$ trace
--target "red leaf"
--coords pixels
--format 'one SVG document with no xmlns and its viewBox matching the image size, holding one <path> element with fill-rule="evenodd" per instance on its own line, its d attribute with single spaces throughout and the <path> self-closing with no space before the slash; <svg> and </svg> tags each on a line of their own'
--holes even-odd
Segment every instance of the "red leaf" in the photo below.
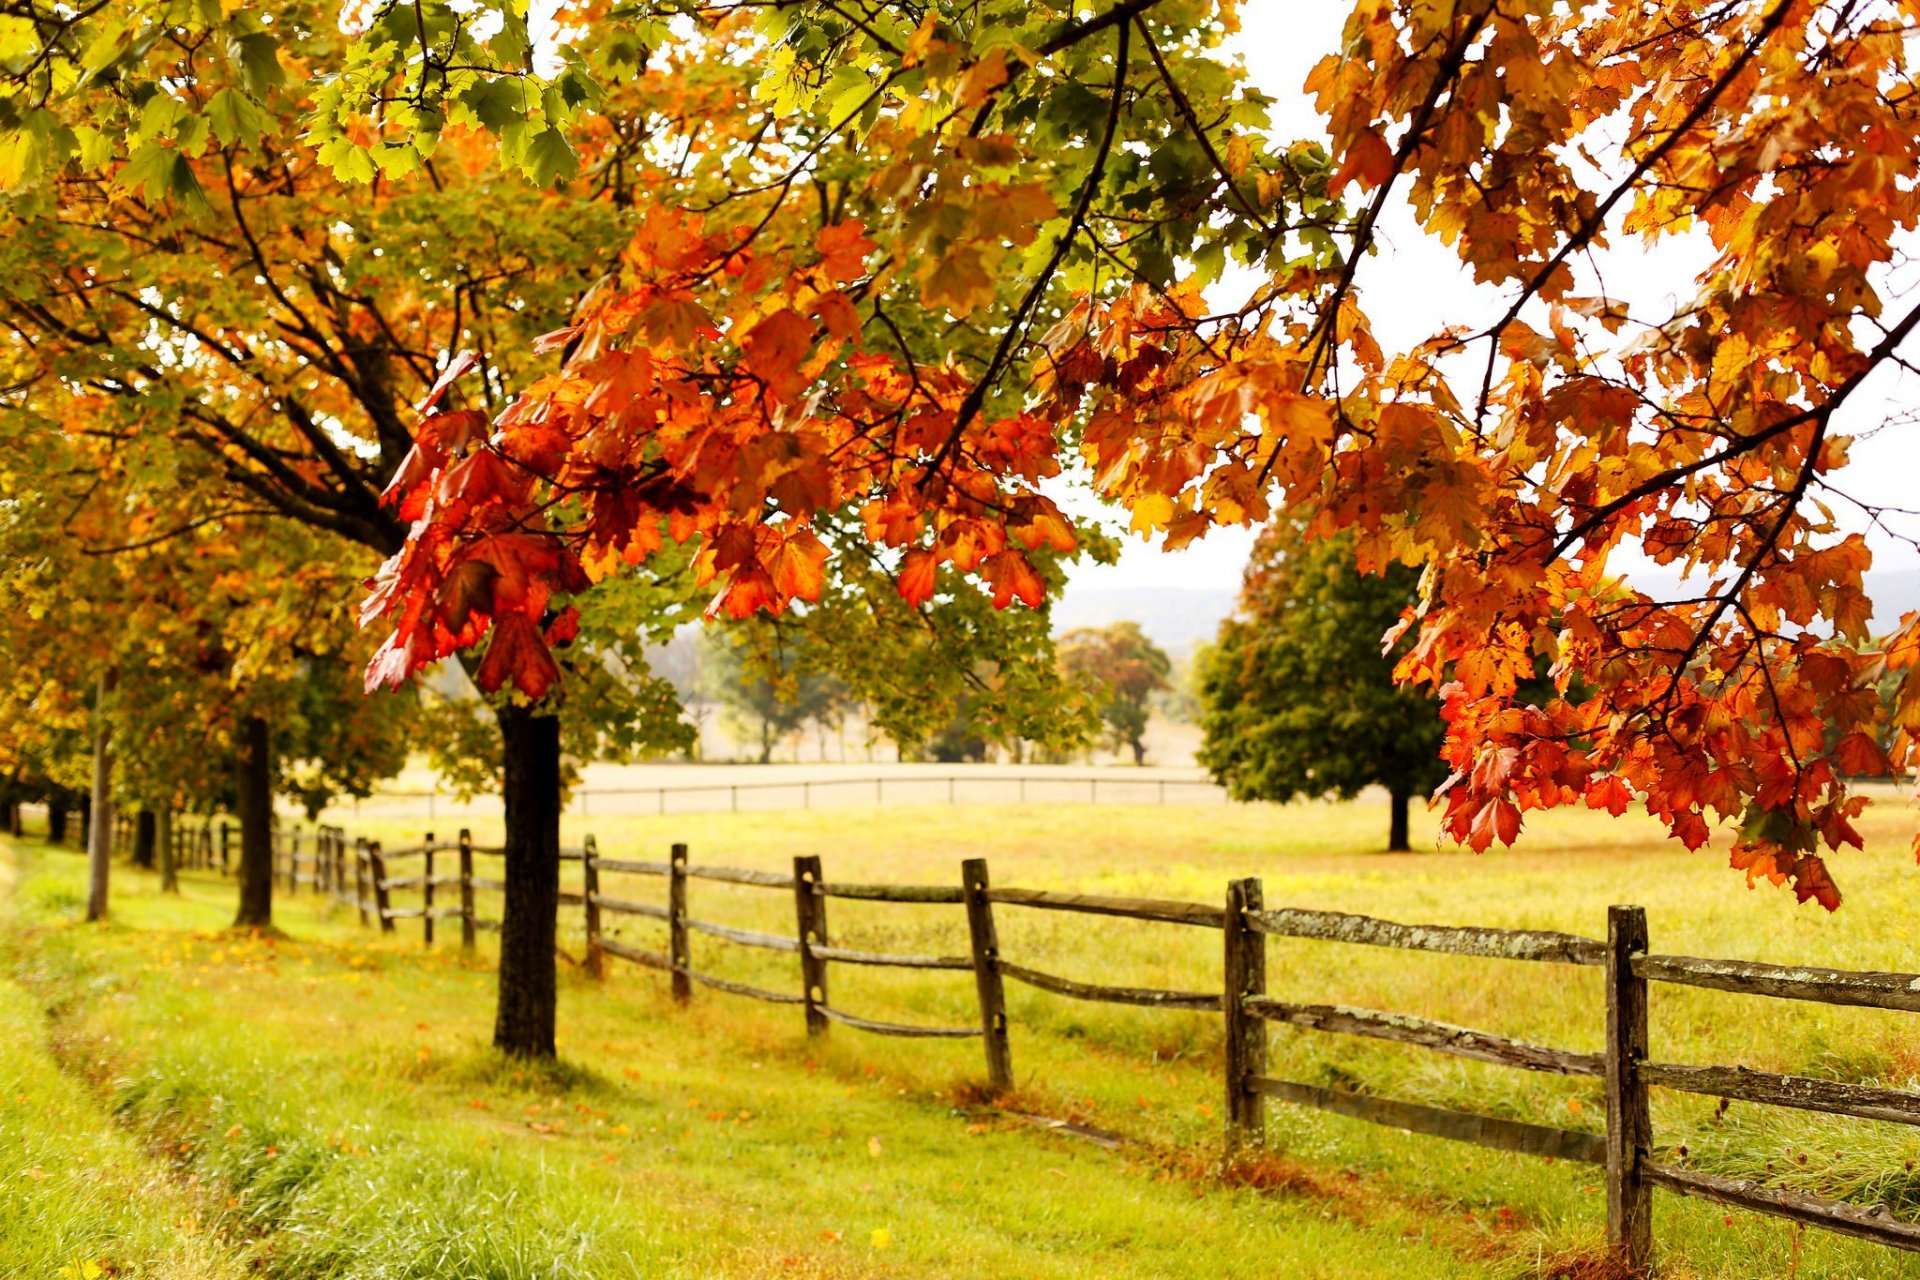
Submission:
<svg viewBox="0 0 1920 1280">
<path fill-rule="evenodd" d="M 490 692 L 498 690 L 509 681 L 530 699 L 537 701 L 561 679 L 561 673 L 547 645 L 532 621 L 517 613 L 509 613 L 496 620 L 491 641 L 474 678 L 479 687 Z"/>
<path fill-rule="evenodd" d="M 1869 734 L 1857 731 L 1843 736 L 1836 745 L 1834 753 L 1843 771 L 1850 776 L 1880 776 L 1890 772 L 1891 765 L 1886 752 Z"/>
<path fill-rule="evenodd" d="M 1841 902 L 1841 892 L 1831 877 L 1822 858 L 1814 855 L 1808 855 L 1798 860 L 1791 872 L 1797 901 L 1803 903 L 1813 899 L 1829 912 L 1837 910 Z"/>
<path fill-rule="evenodd" d="M 1617 776 L 1610 775 L 1592 780 L 1585 790 L 1585 803 L 1589 809 L 1604 810 L 1617 817 L 1624 813 L 1632 800 L 1632 791 L 1625 781 Z"/>
<path fill-rule="evenodd" d="M 1678 839 L 1691 851 L 1697 850 L 1706 844 L 1710 837 L 1710 830 L 1703 816 L 1697 812 L 1687 811 L 1672 815 L 1670 825 L 1673 836 Z"/>
</svg>

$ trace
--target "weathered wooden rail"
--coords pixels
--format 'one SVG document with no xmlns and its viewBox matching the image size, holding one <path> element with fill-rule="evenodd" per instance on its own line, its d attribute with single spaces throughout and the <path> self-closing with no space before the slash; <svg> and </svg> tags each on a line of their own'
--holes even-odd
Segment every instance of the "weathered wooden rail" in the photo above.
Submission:
<svg viewBox="0 0 1920 1280">
<path fill-rule="evenodd" d="M 1635 906 L 1610 909 L 1606 940 L 1552 931 L 1410 924 L 1336 912 L 1265 908 L 1258 879 L 1231 882 L 1222 905 L 990 886 L 984 859 L 964 862 L 959 885 L 844 884 L 824 879 L 817 858 L 796 858 L 792 874 L 692 864 L 683 844 L 665 862 L 603 859 L 589 849 L 584 862 L 588 968 L 598 975 L 609 955 L 671 974 L 677 998 L 688 999 L 693 983 L 748 998 L 804 1006 L 809 1034 L 824 1034 L 833 1023 L 878 1035 L 982 1039 L 989 1082 L 1002 1090 L 1013 1082 L 1004 982 L 1012 980 L 1065 998 L 1223 1015 L 1228 1149 L 1261 1144 L 1269 1099 L 1413 1132 L 1510 1152 L 1596 1165 L 1606 1170 L 1608 1239 L 1631 1273 L 1651 1271 L 1654 1187 L 1773 1215 L 1903 1249 L 1920 1250 L 1920 1225 L 1897 1220 L 1886 1207 L 1846 1204 L 1803 1192 L 1656 1163 L 1648 1102 L 1653 1088 L 1920 1126 L 1920 1093 L 1722 1066 L 1650 1061 L 1646 1022 L 1652 983 L 1685 985 L 1741 994 L 1920 1012 L 1920 975 L 1840 971 L 1650 954 L 1644 912 Z M 1596 1053 L 1575 1051 L 1394 1012 L 1279 1000 L 1266 992 L 1266 938 L 1305 939 L 1510 961 L 1599 968 L 1605 983 L 1604 1048 Z M 1603 1131 L 1578 1131 L 1269 1076 L 1268 1029 L 1274 1024 L 1376 1039 L 1517 1069 L 1603 1080 L 1607 1102 Z M 1222 934 L 1222 990 L 1189 991 L 1113 986 L 1045 972 L 1002 956 L 993 913 L 1004 907 L 1089 914 L 1216 930 Z M 969 1027 L 926 1026 L 869 1019 L 831 1003 L 829 971 L 836 964 L 973 972 L 980 1025 Z M 825 910 L 829 898 L 966 907 L 971 947 L 969 956 L 908 955 L 839 947 L 829 941 Z M 689 916 L 686 885 L 694 879 L 785 891 L 796 897 L 796 932 L 785 937 Z M 729 943 L 796 954 L 800 963 L 799 995 L 722 979 L 695 968 L 688 939 L 696 934 Z M 609 915 L 659 921 L 667 927 L 667 950 L 647 950 L 607 937 L 601 924 Z M 667 879 L 666 905 L 604 895 L 597 888 L 601 872 Z"/>
</svg>

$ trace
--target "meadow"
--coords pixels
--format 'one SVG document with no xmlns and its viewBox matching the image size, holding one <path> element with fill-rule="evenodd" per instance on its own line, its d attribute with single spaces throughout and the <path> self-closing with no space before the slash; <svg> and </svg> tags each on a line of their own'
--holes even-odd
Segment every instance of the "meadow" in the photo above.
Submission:
<svg viewBox="0 0 1920 1280">
<path fill-rule="evenodd" d="M 844 1027 L 809 1041 L 799 1011 L 701 990 L 677 1008 L 661 975 L 612 960 L 601 983 L 568 966 L 562 981 L 560 1066 L 535 1071 L 492 1056 L 488 954 L 360 928 L 352 912 L 304 893 L 276 904 L 282 936 L 231 934 L 232 884 L 190 872 L 180 899 L 161 898 L 152 878 L 119 867 L 113 924 L 79 927 L 80 856 L 22 841 L 6 845 L 0 1041 L 0 1255 L 18 1275 L 526 1276 L 1595 1276 L 1605 1208 L 1594 1169 L 1472 1149 L 1273 1103 L 1266 1155 L 1222 1168 L 1219 1016 L 1092 1005 L 1009 984 L 1015 1093 L 985 1103 L 979 1041 L 881 1040 Z M 829 880 L 957 883 L 961 858 L 986 856 L 995 884 L 1220 902 L 1228 878 L 1260 875 L 1268 904 L 1363 912 L 1401 920 L 1549 928 L 1602 937 L 1608 903 L 1645 905 L 1655 951 L 1896 971 L 1920 968 L 1920 909 L 1907 809 L 1893 800 L 1868 816 L 1869 850 L 1834 860 L 1848 903 L 1832 916 L 1765 885 L 1749 892 L 1716 851 L 1687 854 L 1638 814 L 1537 816 L 1518 851 L 1478 856 L 1439 847 L 1417 826 L 1415 855 L 1379 855 L 1385 809 L 1365 802 L 1274 807 L 945 806 L 578 819 L 567 840 L 592 833 L 608 856 L 658 858 L 683 840 L 697 862 L 785 871 L 796 854 L 819 854 Z M 1581 1051 L 1600 1047 L 1602 1010 L 1597 971 L 1274 939 L 1267 985 L 1276 996 L 1404 1011 Z M 1655 1092 L 1656 1158 L 1920 1213 L 1920 1136 L 1902 1128 Z M 1920 1025 L 1907 1016 L 1656 987 L 1652 1004 L 1653 1055 L 1908 1087 L 1920 1084 Z M 1272 1074 L 1597 1133 L 1603 1108 L 1597 1081 L 1543 1077 L 1370 1041 L 1277 1028 Z M 1920 1277 L 1919 1258 L 1660 1193 L 1655 1228 L 1665 1277 Z M 999 907 L 1007 958 L 1080 980 L 1208 991 L 1220 984 L 1218 932 Z M 969 975 L 834 968 L 833 1004 L 866 1017 L 964 1027 L 977 1016 Z M 960 908 L 832 901 L 828 924 L 837 945 L 965 955 Z M 791 931 L 791 894 L 695 881 L 692 914 L 745 928 Z M 741 981 L 794 990 L 795 959 L 695 936 L 695 965 Z M 661 881 L 608 877 L 606 894 L 659 902 Z M 620 941 L 658 949 L 662 925 L 610 919 Z M 398 820 L 354 829 L 396 846 L 420 835 Z M 1119 1136 L 1098 1144 L 1041 1126 L 1040 1116 Z"/>
</svg>

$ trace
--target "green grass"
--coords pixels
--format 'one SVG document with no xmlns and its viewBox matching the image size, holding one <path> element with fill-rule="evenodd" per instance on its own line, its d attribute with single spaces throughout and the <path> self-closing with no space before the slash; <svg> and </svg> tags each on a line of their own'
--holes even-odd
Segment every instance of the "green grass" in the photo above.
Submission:
<svg viewBox="0 0 1920 1280">
<path fill-rule="evenodd" d="M 1268 1121 L 1276 1157 L 1225 1181 L 1208 1165 L 1220 1139 L 1217 1017 L 1089 1005 L 1010 986 L 1018 1108 L 1120 1131 L 1136 1141 L 1116 1153 L 1052 1135 L 972 1102 L 979 1043 L 880 1040 L 841 1027 L 823 1045 L 805 1040 L 797 1011 L 704 992 L 677 1010 L 657 975 L 618 964 L 600 987 L 570 972 L 562 995 L 562 1073 L 520 1074 L 485 1051 L 492 975 L 448 944 L 424 954 L 414 933 L 383 940 L 307 896 L 279 907 L 286 940 L 230 936 L 232 885 L 190 874 L 182 900 L 158 898 L 149 879 L 118 870 L 114 925 L 98 930 L 61 923 L 77 914 L 78 856 L 23 848 L 9 947 L 16 986 L 55 1011 L 43 1036 L 125 1136 L 168 1153 L 169 1184 L 191 1201 L 222 1256 L 281 1276 L 1197 1276 L 1552 1275 L 1598 1241 L 1605 1213 L 1596 1170 L 1482 1151 L 1275 1105 Z M 655 858 L 685 839 L 697 860 L 775 869 L 797 852 L 821 854 L 829 879 L 955 882 L 961 857 L 988 856 L 996 883 L 1219 901 L 1230 876 L 1261 875 L 1269 902 L 1440 922 L 1560 928 L 1597 937 L 1609 902 L 1645 904 L 1656 950 L 1911 971 L 1920 918 L 1897 805 L 1869 820 L 1870 852 L 1836 860 L 1849 905 L 1832 917 L 1765 886 L 1748 894 L 1716 854 L 1685 855 L 1642 819 L 1569 814 L 1537 818 L 1520 853 L 1374 855 L 1384 809 L 1364 804 L 1262 808 L 927 808 L 599 819 L 590 823 L 605 853 Z M 1594 971 L 1275 940 L 1269 988 L 1286 997 L 1395 1009 L 1581 1050 L 1600 1045 L 1600 992 Z M 1919 1142 L 1909 1130 L 1660 1093 L 1654 1107 L 1660 1158 L 1920 1212 Z M 1920 1038 L 1901 1016 L 1657 987 L 1653 1003 L 1654 1055 L 1910 1086 L 1920 1074 Z M 1596 1082 L 1529 1075 L 1352 1038 L 1278 1031 L 1274 1074 L 1596 1131 L 1602 1108 Z M 1879 1248 L 1659 1194 L 1656 1234 L 1667 1276 L 1920 1277 L 1920 1262 Z M 1218 933 L 1001 907 L 1002 950 L 1019 962 L 1092 981 L 1208 990 L 1219 985 Z M 975 1017 L 969 977 L 836 967 L 832 1002 L 865 1016 L 963 1026 Z M 903 951 L 965 953 L 959 909 L 833 901 L 834 941 Z M 747 927 L 791 930 L 790 896 L 696 881 L 693 914 Z M 791 990 L 794 960 L 695 936 L 696 964 L 725 975 Z M 614 879 L 606 893 L 660 901 L 659 881 Z M 621 922 L 624 940 L 660 947 L 657 923 Z M 109 1227 L 139 1255 L 137 1225 Z M 392 846 L 418 835 L 370 828 Z"/>
</svg>

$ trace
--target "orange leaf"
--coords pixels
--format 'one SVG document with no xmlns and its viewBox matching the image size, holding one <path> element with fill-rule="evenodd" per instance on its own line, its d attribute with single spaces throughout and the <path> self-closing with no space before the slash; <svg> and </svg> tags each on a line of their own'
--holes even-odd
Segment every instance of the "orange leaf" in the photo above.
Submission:
<svg viewBox="0 0 1920 1280">
<path fill-rule="evenodd" d="M 1328 189 L 1329 196 L 1337 196 L 1350 180 L 1357 178 L 1367 187 L 1378 188 L 1390 178 L 1394 170 L 1394 154 L 1384 138 L 1376 130 L 1368 129 L 1362 133 L 1348 146 L 1341 165 L 1330 181 Z"/>
<path fill-rule="evenodd" d="M 897 577 L 898 591 L 903 600 L 916 607 L 924 605 L 934 594 L 938 561 L 932 552 L 921 549 L 907 551 L 903 557 Z"/>
<path fill-rule="evenodd" d="M 823 584 L 823 567 L 828 555 L 828 549 L 808 528 L 798 528 L 785 537 L 771 553 L 763 556 L 762 561 L 777 591 L 787 599 L 817 600 Z"/>
</svg>

